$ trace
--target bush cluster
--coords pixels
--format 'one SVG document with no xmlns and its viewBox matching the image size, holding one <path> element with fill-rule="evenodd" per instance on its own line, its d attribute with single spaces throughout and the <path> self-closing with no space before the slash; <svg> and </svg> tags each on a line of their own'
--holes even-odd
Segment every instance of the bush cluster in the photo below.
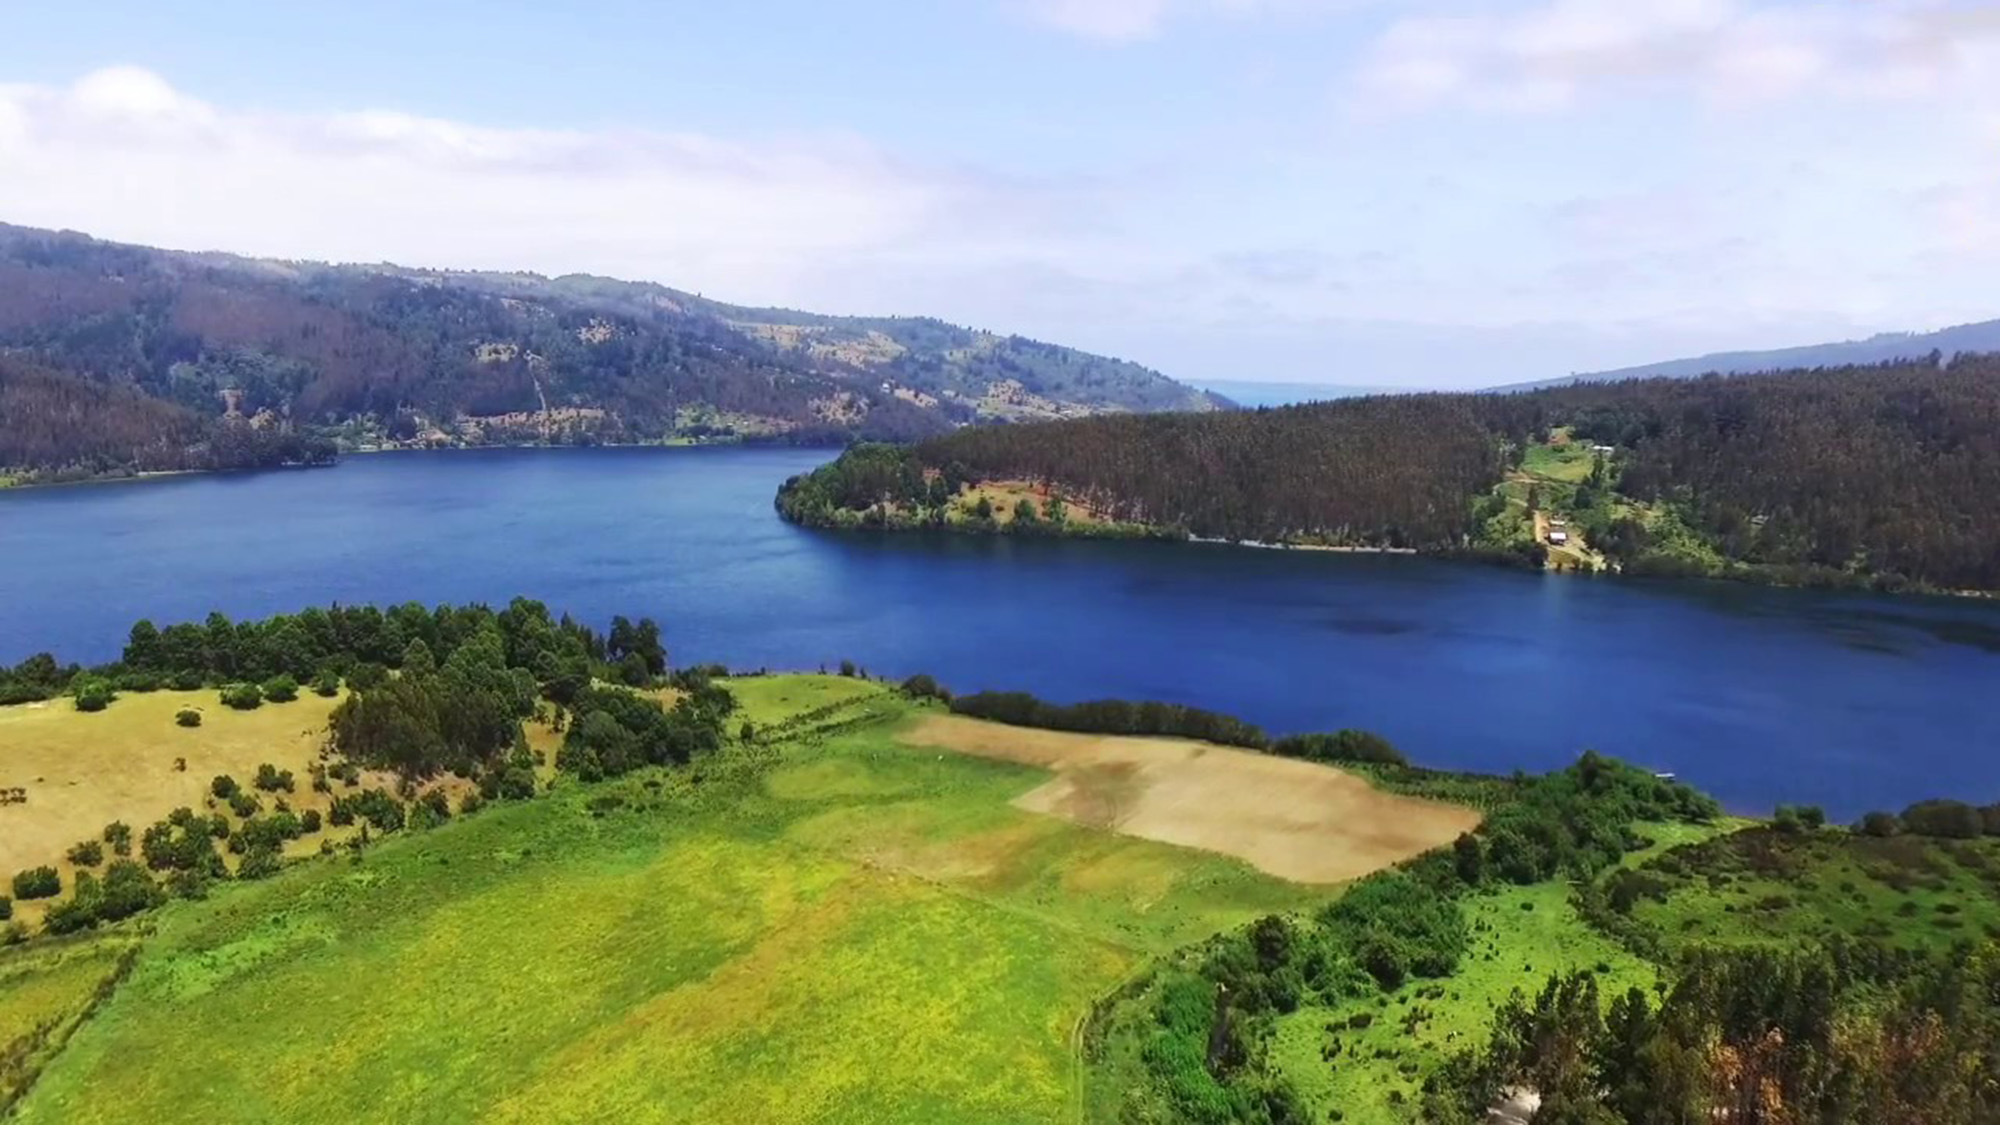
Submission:
<svg viewBox="0 0 2000 1125">
<path fill-rule="evenodd" d="M 616 688 L 591 688 L 579 697 L 572 710 L 572 720 L 556 759 L 557 767 L 588 781 L 618 776 L 642 766 L 684 764 L 695 754 L 719 748 L 725 721 L 737 704 L 726 688 L 703 679 L 668 711 L 655 701 Z"/>
<path fill-rule="evenodd" d="M 1868 812 L 1855 824 L 1854 830 L 1860 834 L 1877 837 L 1890 837 L 1903 834 L 1948 839 L 1972 839 L 1984 836 L 2000 836 L 2000 803 L 1978 806 L 1951 799 L 1931 799 L 1913 803 L 1899 815 L 1883 811 Z"/>
<path fill-rule="evenodd" d="M 61 892 L 61 879 L 55 868 L 46 865 L 19 871 L 12 879 L 13 898 L 28 901 L 54 897 Z"/>
</svg>

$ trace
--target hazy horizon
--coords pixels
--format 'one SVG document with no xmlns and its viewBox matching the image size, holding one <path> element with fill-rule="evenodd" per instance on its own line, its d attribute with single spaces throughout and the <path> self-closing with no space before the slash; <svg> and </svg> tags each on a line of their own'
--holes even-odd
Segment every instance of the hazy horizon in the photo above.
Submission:
<svg viewBox="0 0 2000 1125">
<path fill-rule="evenodd" d="M 1181 379 L 1461 388 L 1548 378 L 1715 352 L 1774 348 L 1944 327 L 2000 315 L 1981 295 L 2000 254 L 2000 10 L 1968 0 L 1659 0 L 976 0 L 930 10 L 876 0 L 830 9 L 793 0 L 669 11 L 624 0 L 462 17 L 373 0 L 322 11 L 224 0 L 191 13 L 114 0 L 81 11 L 40 6 L 10 14 L 11 53 L 0 79 L 0 220 L 170 248 L 440 268 L 584 272 L 669 285 L 731 302 L 860 315 L 923 315 L 1129 358 Z"/>
</svg>

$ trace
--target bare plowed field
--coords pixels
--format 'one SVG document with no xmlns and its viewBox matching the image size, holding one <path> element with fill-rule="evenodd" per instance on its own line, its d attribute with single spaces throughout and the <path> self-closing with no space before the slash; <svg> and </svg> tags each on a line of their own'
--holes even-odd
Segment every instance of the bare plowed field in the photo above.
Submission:
<svg viewBox="0 0 2000 1125">
<path fill-rule="evenodd" d="M 1332 884 L 1356 878 L 1447 843 L 1479 824 L 1479 814 L 1463 807 L 1383 793 L 1355 775 L 1331 767 L 1183 740 L 1112 737 L 1028 729 L 954 716 L 929 715 L 902 734 L 906 743 L 1040 766 L 1056 773 L 1052 780 L 1015 800 L 1018 807 L 1133 836 L 1235 856 L 1270 874 L 1301 883 Z"/>
</svg>

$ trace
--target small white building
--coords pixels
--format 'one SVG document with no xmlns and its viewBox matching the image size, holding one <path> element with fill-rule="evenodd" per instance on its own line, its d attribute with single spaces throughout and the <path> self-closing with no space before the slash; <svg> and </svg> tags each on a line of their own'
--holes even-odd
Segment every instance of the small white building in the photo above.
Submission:
<svg viewBox="0 0 2000 1125">
<path fill-rule="evenodd" d="M 1549 542 L 1554 545 L 1561 546 L 1567 544 L 1569 538 L 1567 532 L 1562 530 L 1552 530 L 1549 535 Z"/>
<path fill-rule="evenodd" d="M 1591 446 L 1591 451 L 1596 454 L 1609 455 L 1613 454 L 1615 450 L 1614 446 L 1600 444 Z"/>
</svg>

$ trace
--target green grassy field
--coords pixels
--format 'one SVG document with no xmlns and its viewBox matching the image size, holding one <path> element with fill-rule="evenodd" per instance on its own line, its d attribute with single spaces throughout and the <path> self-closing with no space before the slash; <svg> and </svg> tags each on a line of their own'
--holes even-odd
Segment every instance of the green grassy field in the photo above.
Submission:
<svg viewBox="0 0 2000 1125">
<path fill-rule="evenodd" d="M 1943 950 L 1963 941 L 2000 941 L 2000 839 L 1941 841 L 1905 836 L 1879 840 L 1834 829 L 1794 837 L 1760 827 L 1652 858 L 1635 870 L 1657 893 L 1640 895 L 1631 908 L 1632 919 L 1659 934 L 1671 949 L 1698 943 L 1784 944 L 1842 936 L 1874 938 L 1907 948 Z"/>
<path fill-rule="evenodd" d="M 159 928 L 127 981 L 48 1068 L 18 1111 L 26 1122 L 666 1121 L 1044 1122 L 1073 1119 L 1081 1089 L 1073 1038 L 1081 1015 L 1149 957 L 1273 910 L 1295 909 L 1324 894 L 1278 882 L 1233 860 L 1078 827 L 1006 805 L 1047 776 L 1025 767 L 912 749 L 895 741 L 894 720 L 910 706 L 876 685 L 828 677 L 776 677 L 732 684 L 755 722 L 774 729 L 809 715 L 792 742 L 736 750 L 691 769 L 589 787 L 563 783 L 550 795 L 378 845 L 359 858 L 306 862 L 267 882 L 222 887 L 207 901 L 174 903 L 148 920 Z"/>
<path fill-rule="evenodd" d="M 1280 1073 L 1294 1081 L 1316 1111 L 1350 1123 L 1389 1125 L 1414 1120 L 1422 1077 L 1459 1051 L 1485 1044 L 1494 1008 L 1515 991 L 1534 994 L 1553 972 L 1594 971 L 1606 1000 L 1632 987 L 1651 987 L 1655 969 L 1587 926 L 1570 905 L 1567 887 L 1553 883 L 1488 892 L 1466 903 L 1474 941 L 1457 974 L 1440 981 L 1414 980 L 1395 992 L 1331 1007 L 1307 1007 L 1280 1020 L 1271 1053 Z M 1337 1043 L 1330 1058 L 1321 1052 Z"/>
<path fill-rule="evenodd" d="M 1521 470 L 1530 475 L 1548 480 L 1572 484 L 1580 484 L 1589 478 L 1596 458 L 1588 443 L 1577 441 L 1567 441 L 1562 444 L 1531 443 L 1524 452 Z"/>
<path fill-rule="evenodd" d="M 107 986 L 119 972 L 134 945 L 128 938 L 91 936 L 0 953 L 0 1115 L 25 1090 L 35 1074 L 55 1056 L 91 1006 L 100 988 Z"/>
</svg>

